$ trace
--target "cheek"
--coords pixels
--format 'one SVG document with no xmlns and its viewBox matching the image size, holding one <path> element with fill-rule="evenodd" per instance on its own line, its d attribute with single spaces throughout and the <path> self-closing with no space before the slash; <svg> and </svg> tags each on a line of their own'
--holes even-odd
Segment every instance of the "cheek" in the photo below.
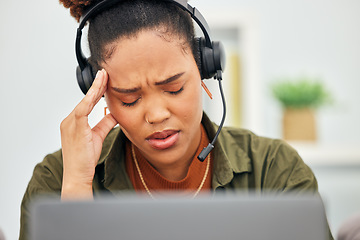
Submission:
<svg viewBox="0 0 360 240">
<path fill-rule="evenodd" d="M 182 116 L 184 120 L 192 121 L 196 120 L 197 123 L 197 119 L 201 119 L 202 115 L 202 96 L 201 87 L 200 87 L 196 85 L 194 86 L 189 86 L 189 90 L 192 90 L 186 93 L 183 98 L 175 103 L 177 111 Z"/>
<path fill-rule="evenodd" d="M 110 95 L 105 94 L 105 100 L 108 108 L 111 113 L 117 121 L 122 129 L 128 131 L 130 131 L 131 126 L 132 127 L 134 128 L 136 124 L 136 118 L 133 117 L 138 115 L 132 112 L 134 111 L 131 111 L 130 106 L 129 108 L 122 106 L 122 104 L 117 98 Z"/>
</svg>

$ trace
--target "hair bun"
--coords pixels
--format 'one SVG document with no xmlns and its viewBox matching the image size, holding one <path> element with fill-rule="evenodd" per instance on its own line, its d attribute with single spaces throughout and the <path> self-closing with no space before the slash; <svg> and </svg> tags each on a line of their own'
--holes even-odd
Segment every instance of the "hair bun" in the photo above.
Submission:
<svg viewBox="0 0 360 240">
<path fill-rule="evenodd" d="M 101 1 L 99 0 L 59 0 L 60 4 L 61 2 L 65 8 L 69 8 L 70 9 L 70 13 L 79 23 L 80 18 L 83 14 L 84 12 L 89 6 L 94 5 L 99 2 Z"/>
</svg>

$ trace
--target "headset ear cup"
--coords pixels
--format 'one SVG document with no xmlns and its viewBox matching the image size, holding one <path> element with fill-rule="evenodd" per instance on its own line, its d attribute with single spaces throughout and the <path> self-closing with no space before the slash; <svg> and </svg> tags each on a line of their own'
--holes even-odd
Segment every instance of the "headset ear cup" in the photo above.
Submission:
<svg viewBox="0 0 360 240">
<path fill-rule="evenodd" d="M 198 41 L 199 41 L 199 53 L 201 68 L 201 78 L 204 79 L 208 79 L 214 76 L 215 73 L 212 73 L 213 64 L 211 64 L 212 60 L 212 49 L 209 48 L 205 46 L 205 38 L 201 37 L 200 37 Z"/>
<path fill-rule="evenodd" d="M 206 46 L 205 44 L 205 40 L 204 38 L 200 38 L 200 47 L 201 57 L 202 75 L 203 79 L 207 79 L 212 78 L 215 74 L 216 72 L 214 66 L 213 53 L 212 49 Z"/>
<path fill-rule="evenodd" d="M 92 68 L 90 64 L 87 64 L 83 70 L 81 70 L 79 66 L 77 67 L 76 72 L 76 73 L 78 84 L 83 93 L 86 94 L 87 92 L 90 88 L 93 82 L 95 77 L 93 73 Z"/>
<path fill-rule="evenodd" d="M 225 53 L 223 45 L 219 42 L 212 42 L 212 48 L 206 47 L 205 44 L 205 39 L 203 38 L 199 38 L 199 54 L 201 61 L 201 75 L 202 79 L 207 79 L 211 78 L 216 74 L 218 70 L 223 71 L 225 66 Z"/>
<path fill-rule="evenodd" d="M 201 56 L 202 55 L 201 51 L 201 39 L 199 38 L 194 38 L 194 48 L 195 46 L 194 52 L 194 56 L 197 66 L 198 67 L 201 78 L 201 79 L 205 79 L 203 77 L 202 63 Z"/>
<path fill-rule="evenodd" d="M 212 42 L 213 49 L 214 61 L 216 71 L 220 70 L 223 72 L 225 69 L 226 62 L 225 51 L 224 47 L 222 43 L 217 41 L 213 41 L 215 42 Z"/>
</svg>

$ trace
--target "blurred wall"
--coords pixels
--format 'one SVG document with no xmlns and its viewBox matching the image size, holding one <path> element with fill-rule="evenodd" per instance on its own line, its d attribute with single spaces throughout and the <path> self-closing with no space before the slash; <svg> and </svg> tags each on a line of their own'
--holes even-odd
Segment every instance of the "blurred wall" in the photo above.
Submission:
<svg viewBox="0 0 360 240">
<path fill-rule="evenodd" d="M 0 65 L 2 86 L 0 90 L 1 117 L 0 132 L 0 188 L 1 192 L 0 205 L 0 226 L 8 239 L 16 239 L 18 235 L 20 207 L 21 199 L 36 163 L 42 160 L 45 155 L 60 148 L 59 124 L 82 98 L 82 94 L 77 85 L 75 77 L 75 67 L 74 42 L 77 23 L 57 1 L 42 0 L 32 1 L 0 1 Z M 360 101 L 360 96 L 357 92 L 360 87 L 360 16 L 358 12 L 360 8 L 360 2 L 356 0 L 272 0 L 227 0 L 223 1 L 207 0 L 197 0 L 189 2 L 198 8 L 212 25 L 227 15 L 242 17 L 240 13 L 249 13 L 256 22 L 258 41 L 254 43 L 256 51 L 247 53 L 247 57 L 255 56 L 259 61 L 255 61 L 256 80 L 259 88 L 255 91 L 256 107 L 249 114 L 255 115 L 256 125 L 245 121 L 245 126 L 259 134 L 274 137 L 281 136 L 279 121 L 281 110 L 268 91 L 268 85 L 274 78 L 285 75 L 294 76 L 301 74 L 322 77 L 336 98 L 335 106 L 319 112 L 319 132 L 321 141 L 337 143 L 351 142 L 358 144 L 360 132 L 360 109 L 357 105 Z M 96 110 L 90 122 L 95 123 L 102 113 L 101 105 Z M 253 101 L 243 103 L 252 107 Z"/>
<path fill-rule="evenodd" d="M 76 83 L 74 70 L 76 65 L 74 53 L 74 44 L 76 23 L 69 14 L 56 0 L 52 1 L 47 0 L 29 1 L 22 0 L 18 1 L 0 1 L 0 68 L 2 72 L 0 94 L 1 113 L 0 136 L 0 147 L 1 151 L 0 164 L 0 226 L 3 230 L 7 239 L 18 239 L 20 203 L 26 187 L 36 163 L 42 160 L 45 155 L 60 148 L 60 140 L 59 125 L 62 120 L 72 109 L 81 96 Z"/>
<path fill-rule="evenodd" d="M 255 113 L 261 121 L 255 119 L 251 121 L 258 121 L 256 126 L 246 122 L 245 125 L 260 134 L 275 137 L 281 137 L 280 121 L 281 115 L 281 108 L 271 95 L 269 89 L 270 84 L 277 78 L 285 76 L 291 77 L 308 76 L 322 79 L 335 98 L 334 104 L 318 111 L 319 121 L 318 125 L 320 142 L 342 142 L 359 143 L 360 127 L 356 126 L 360 119 L 360 109 L 358 105 L 360 98 L 358 91 L 360 87 L 360 31 L 360 16 L 357 12 L 360 8 L 360 2 L 356 0 L 347 0 L 343 1 L 337 0 L 294 0 L 290 1 L 282 0 L 267 1 L 263 0 L 232 0 L 222 1 L 220 6 L 218 1 L 198 0 L 193 2 L 213 25 L 225 18 L 233 18 L 233 24 L 242 27 L 245 15 L 254 22 L 255 38 L 255 51 L 245 54 L 244 70 L 245 74 L 249 71 L 246 67 L 248 57 L 255 57 L 260 60 L 256 63 L 257 79 L 260 83 L 257 98 L 260 103 L 256 105 Z M 245 105 L 251 105 L 253 102 L 244 102 Z M 239 45 L 243 44 L 242 39 L 240 39 Z M 246 32 L 248 28 L 239 30 Z M 246 88 L 242 94 L 246 94 Z"/>
</svg>

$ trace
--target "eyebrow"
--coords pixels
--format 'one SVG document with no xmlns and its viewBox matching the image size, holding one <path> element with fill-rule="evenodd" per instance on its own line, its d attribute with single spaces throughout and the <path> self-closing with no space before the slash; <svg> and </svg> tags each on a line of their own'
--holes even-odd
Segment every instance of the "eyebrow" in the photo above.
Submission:
<svg viewBox="0 0 360 240">
<path fill-rule="evenodd" d="M 154 83 L 156 84 L 154 85 L 164 85 L 174 81 L 181 77 L 184 73 L 184 72 L 177 74 L 162 81 Z"/>
<path fill-rule="evenodd" d="M 140 87 L 128 89 L 124 89 L 115 87 L 112 87 L 113 90 L 120 93 L 132 93 L 136 92 L 140 90 Z"/>
<path fill-rule="evenodd" d="M 156 86 L 160 85 L 164 85 L 172 82 L 176 80 L 181 77 L 184 73 L 184 72 L 177 74 L 162 81 L 161 81 L 155 83 Z M 112 87 L 113 90 L 120 93 L 133 93 L 138 91 L 142 88 L 139 87 L 127 89 L 120 88 L 114 87 Z"/>
</svg>

